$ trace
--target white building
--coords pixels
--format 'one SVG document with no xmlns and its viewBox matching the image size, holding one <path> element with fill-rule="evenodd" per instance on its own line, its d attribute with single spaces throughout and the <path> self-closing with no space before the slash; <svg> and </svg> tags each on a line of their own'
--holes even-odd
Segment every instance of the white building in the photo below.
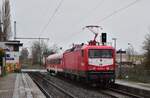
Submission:
<svg viewBox="0 0 150 98">
<path fill-rule="evenodd" d="M 16 70 L 20 69 L 21 65 L 20 67 L 19 56 L 20 56 L 19 51 L 19 47 L 23 45 L 24 44 L 19 42 L 21 41 L 13 40 L 9 40 L 11 41 L 6 41 L 0 42 L 0 48 L 1 48 L 5 50 L 5 56 L 6 64 L 5 65 L 6 69 L 11 70 Z"/>
</svg>

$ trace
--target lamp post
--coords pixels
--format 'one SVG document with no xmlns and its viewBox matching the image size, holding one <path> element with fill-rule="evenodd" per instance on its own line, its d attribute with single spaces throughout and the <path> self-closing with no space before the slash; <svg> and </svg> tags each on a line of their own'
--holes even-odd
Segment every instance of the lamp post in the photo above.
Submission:
<svg viewBox="0 0 150 98">
<path fill-rule="evenodd" d="M 130 58 L 133 65 L 134 57 L 134 48 L 132 44 L 130 43 L 127 44 L 132 48 L 129 48 L 129 51 L 128 49 L 130 57 L 129 59 L 130 61 Z"/>
<path fill-rule="evenodd" d="M 116 51 L 116 42 L 117 38 L 112 38 L 112 39 L 114 42 L 114 47 Z"/>
<path fill-rule="evenodd" d="M 16 21 L 14 21 L 14 40 L 16 40 Z"/>
</svg>

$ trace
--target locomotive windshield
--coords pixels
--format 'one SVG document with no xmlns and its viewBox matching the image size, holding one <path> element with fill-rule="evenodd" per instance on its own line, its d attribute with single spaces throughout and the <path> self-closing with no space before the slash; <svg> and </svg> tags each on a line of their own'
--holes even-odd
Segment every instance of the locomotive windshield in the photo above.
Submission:
<svg viewBox="0 0 150 98">
<path fill-rule="evenodd" d="M 89 49 L 89 54 L 88 52 L 89 58 L 112 58 L 112 50 L 108 49 L 107 50 L 101 49 Z"/>
</svg>

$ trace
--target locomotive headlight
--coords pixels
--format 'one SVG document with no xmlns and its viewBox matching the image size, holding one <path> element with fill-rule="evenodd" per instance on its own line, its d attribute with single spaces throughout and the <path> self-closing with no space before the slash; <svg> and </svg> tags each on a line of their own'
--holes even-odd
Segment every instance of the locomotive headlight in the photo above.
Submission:
<svg viewBox="0 0 150 98">
<path fill-rule="evenodd" d="M 110 70 L 110 68 L 108 67 L 106 67 L 106 70 Z"/>
<path fill-rule="evenodd" d="M 95 66 L 94 68 L 93 66 L 93 70 L 96 70 Z"/>
<path fill-rule="evenodd" d="M 110 70 L 114 70 L 114 68 L 112 67 L 110 67 Z"/>
<path fill-rule="evenodd" d="M 107 70 L 113 70 L 115 69 L 111 66 L 110 66 L 105 69 Z"/>
<path fill-rule="evenodd" d="M 92 61 L 90 58 L 88 61 L 91 65 Z"/>
</svg>

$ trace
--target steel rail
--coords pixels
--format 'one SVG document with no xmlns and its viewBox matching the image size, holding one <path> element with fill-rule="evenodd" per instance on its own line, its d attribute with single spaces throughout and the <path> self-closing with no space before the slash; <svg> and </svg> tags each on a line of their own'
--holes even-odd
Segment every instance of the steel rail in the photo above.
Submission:
<svg viewBox="0 0 150 98">
<path fill-rule="evenodd" d="M 52 96 L 44 89 L 43 88 L 41 84 L 37 82 L 34 78 L 32 78 L 32 75 L 31 77 L 36 84 L 37 84 L 37 85 L 44 94 L 45 94 L 46 98 L 52 98 Z"/>
<path fill-rule="evenodd" d="M 100 93 L 102 93 L 110 96 L 114 98 L 122 98 L 124 95 L 124 97 L 135 98 L 144 98 L 144 97 L 133 94 L 126 92 L 125 91 L 112 88 L 108 88 L 108 89 L 100 91 Z"/>
<path fill-rule="evenodd" d="M 37 75 L 33 74 L 31 74 L 38 78 L 40 77 L 40 79 L 41 79 L 46 83 L 49 85 L 53 86 L 54 87 L 61 92 L 70 98 L 78 98 L 69 92 L 58 86 L 52 82 L 51 82 L 47 79 L 44 77 L 45 76 L 39 73 L 35 74 Z M 38 80 L 34 80 L 37 82 L 38 82 Z M 44 89 L 43 87 L 42 89 Z"/>
<path fill-rule="evenodd" d="M 95 91 L 97 92 L 97 91 L 98 90 L 98 91 L 99 92 L 105 95 L 107 95 L 113 98 L 122 98 L 123 96 L 129 98 L 127 97 L 132 98 L 145 98 L 134 94 L 132 94 L 128 92 L 122 91 L 124 90 L 119 90 L 116 88 L 117 89 L 113 88 L 107 88 L 109 89 L 99 91 L 100 90 L 97 89 L 97 90 L 94 90 Z M 54 87 L 61 92 L 70 98 L 78 98 L 75 96 L 71 93 L 65 90 L 59 86 L 55 84 L 55 83 L 50 81 L 50 79 L 49 81 L 47 77 L 46 79 L 46 75 L 40 73 L 36 73 L 35 72 L 34 77 L 38 78 L 35 80 L 37 82 L 38 79 L 40 79 L 45 83 Z"/>
<path fill-rule="evenodd" d="M 119 89 L 118 91 L 118 89 L 110 88 L 111 91 L 118 92 L 118 93 L 126 95 L 130 97 L 137 98 L 145 98 L 143 97 L 138 95 L 132 94 L 128 92 L 126 92 L 122 90 Z"/>
</svg>

